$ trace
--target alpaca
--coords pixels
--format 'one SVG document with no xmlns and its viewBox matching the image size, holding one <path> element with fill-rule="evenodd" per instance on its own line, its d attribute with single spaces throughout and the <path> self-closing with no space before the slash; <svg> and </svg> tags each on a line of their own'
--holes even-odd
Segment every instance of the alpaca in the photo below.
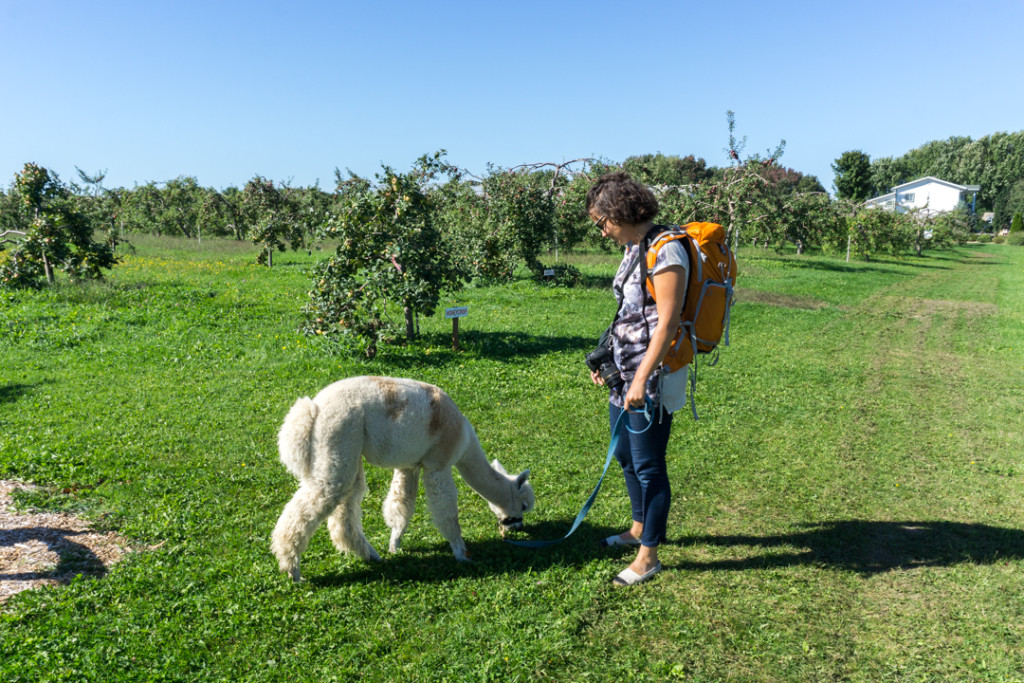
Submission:
<svg viewBox="0 0 1024 683">
<path fill-rule="evenodd" d="M 383 506 L 383 514 L 391 533 L 389 552 L 396 552 L 413 513 L 420 471 L 433 523 L 450 544 L 457 561 L 468 560 L 458 520 L 457 491 L 451 470 L 454 465 L 471 488 L 487 501 L 504 529 L 521 527 L 523 514 L 533 508 L 534 496 L 527 470 L 513 477 L 496 460 L 489 465 L 474 429 L 447 394 L 437 387 L 409 379 L 382 377 L 353 377 L 329 385 L 313 398 L 300 398 L 289 411 L 277 437 L 281 462 L 299 481 L 300 487 L 285 507 L 272 534 L 272 549 L 282 570 L 299 582 L 299 560 L 316 529 L 326 517 L 332 542 L 340 552 L 350 552 L 372 562 L 382 559 L 364 535 L 361 520 L 361 502 L 368 490 L 362 460 L 395 470 L 390 490 Z"/>
</svg>

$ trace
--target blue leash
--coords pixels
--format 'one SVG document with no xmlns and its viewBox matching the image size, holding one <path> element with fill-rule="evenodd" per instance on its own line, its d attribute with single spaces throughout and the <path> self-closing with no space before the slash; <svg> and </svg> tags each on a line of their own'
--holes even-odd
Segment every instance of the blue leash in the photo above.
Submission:
<svg viewBox="0 0 1024 683">
<path fill-rule="evenodd" d="M 624 429 L 634 433 L 638 433 L 629 428 L 626 417 L 629 411 L 623 410 L 618 417 L 612 431 L 612 435 L 604 468 L 595 488 L 577 515 L 569 531 L 561 538 L 555 540 L 539 541 L 519 541 L 504 539 L 506 543 L 520 547 L 529 548 L 544 548 L 562 542 L 575 532 L 589 512 L 597 496 L 609 467 L 614 458 L 614 454 L 621 434 Z M 648 428 L 653 420 L 649 412 L 650 404 L 649 399 L 645 405 L 644 413 L 648 418 Z"/>
</svg>

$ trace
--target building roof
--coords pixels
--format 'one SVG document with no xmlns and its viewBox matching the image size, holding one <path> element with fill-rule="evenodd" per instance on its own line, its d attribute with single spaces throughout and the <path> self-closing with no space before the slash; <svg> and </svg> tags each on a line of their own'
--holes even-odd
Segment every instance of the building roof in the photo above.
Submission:
<svg viewBox="0 0 1024 683">
<path fill-rule="evenodd" d="M 925 184 L 932 182 L 944 185 L 958 190 L 974 192 L 980 191 L 980 185 L 961 185 L 947 181 L 931 176 L 927 176 L 890 188 L 894 193 L 910 186 Z"/>
</svg>

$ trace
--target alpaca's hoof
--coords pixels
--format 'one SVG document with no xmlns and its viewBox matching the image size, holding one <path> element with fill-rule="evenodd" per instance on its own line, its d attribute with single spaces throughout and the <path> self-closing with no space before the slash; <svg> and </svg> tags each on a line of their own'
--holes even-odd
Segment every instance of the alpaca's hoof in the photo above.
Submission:
<svg viewBox="0 0 1024 683">
<path fill-rule="evenodd" d="M 301 581 L 300 571 L 298 567 L 296 567 L 291 569 L 287 572 L 292 580 L 292 581 L 296 583 L 300 583 Z"/>
</svg>

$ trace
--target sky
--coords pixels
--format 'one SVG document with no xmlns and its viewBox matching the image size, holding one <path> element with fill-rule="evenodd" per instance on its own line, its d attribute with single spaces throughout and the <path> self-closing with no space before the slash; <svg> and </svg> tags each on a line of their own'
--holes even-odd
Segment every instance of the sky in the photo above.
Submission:
<svg viewBox="0 0 1024 683">
<path fill-rule="evenodd" d="M 847 150 L 860 150 L 874 158 L 900 155 L 931 140 L 1024 130 L 1024 0 L 896 2 L 825 0 L 698 2 L 535 0 L 442 2 L 204 0 L 144 1 L 0 0 L 0 186 L 7 187 L 26 162 L 41 164 L 67 181 L 104 171 L 108 189 L 192 175 L 207 188 L 241 187 L 255 175 L 294 185 L 333 189 L 335 168 L 372 178 L 385 164 L 403 173 L 422 155 L 445 149 L 449 162 L 479 176 L 496 167 L 593 157 L 615 162 L 644 153 L 702 156 L 710 165 L 727 166 L 727 111 L 735 112 L 737 138 L 746 140 L 745 155 L 765 155 L 785 141 L 781 165 L 815 176 L 832 191 L 832 162 Z"/>
</svg>

